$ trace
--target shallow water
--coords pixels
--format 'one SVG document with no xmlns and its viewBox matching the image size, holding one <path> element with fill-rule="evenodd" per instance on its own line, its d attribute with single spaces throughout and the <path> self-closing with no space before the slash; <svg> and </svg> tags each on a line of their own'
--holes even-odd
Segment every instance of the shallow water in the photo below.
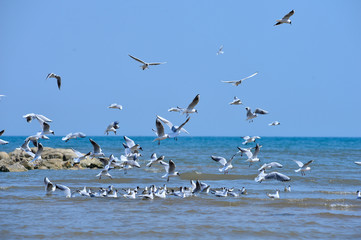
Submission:
<svg viewBox="0 0 361 240">
<path fill-rule="evenodd" d="M 19 173 L 0 173 L 0 239 L 43 239 L 144 238 L 148 239 L 171 238 L 197 239 L 206 237 L 212 239 L 234 238 L 257 239 L 341 239 L 359 238 L 361 233 L 359 226 L 361 215 L 361 200 L 356 200 L 356 191 L 361 189 L 360 181 L 361 167 L 353 163 L 361 159 L 361 138 L 263 138 L 258 141 L 262 146 L 260 156 L 261 162 L 248 166 L 244 157 L 237 156 L 233 162 L 234 167 L 227 176 L 218 171 L 220 165 L 210 159 L 211 154 L 230 158 L 237 150 L 236 146 L 241 146 L 241 139 L 234 137 L 180 137 L 177 142 L 171 139 L 163 141 L 160 146 L 152 142 L 153 137 L 133 137 L 135 141 L 141 144 L 144 150 L 140 161 L 142 168 L 129 170 L 127 174 L 117 169 L 110 171 L 114 179 L 98 179 L 94 176 L 101 170 L 86 169 L 82 170 L 36 170 Z M 215 188 L 226 187 L 247 188 L 248 196 L 219 198 L 211 194 L 202 194 L 184 199 L 169 195 L 167 199 L 141 200 L 78 197 L 65 198 L 62 192 L 57 191 L 51 196 L 45 195 L 43 181 L 46 175 L 52 182 L 63 184 L 74 190 L 85 186 L 93 188 L 113 186 L 118 189 L 140 186 L 142 188 L 153 184 L 161 186 L 167 182 L 160 177 L 164 174 L 164 167 L 157 165 L 151 168 L 144 167 L 152 152 L 166 156 L 165 160 L 173 159 L 182 176 L 171 178 L 168 187 L 190 186 L 189 179 L 199 179 Z M 283 164 L 284 168 L 275 170 L 290 176 L 292 181 L 286 183 L 271 181 L 257 183 L 253 180 L 258 174 L 257 170 L 264 162 L 276 161 Z M 62 142 L 59 137 L 54 137 L 47 141 L 43 141 L 43 146 L 68 148 L 72 147 L 83 152 L 91 151 L 91 145 L 87 139 L 71 140 L 67 143 Z M 122 137 L 93 137 L 107 155 L 112 153 L 119 157 L 122 152 Z M 303 161 L 315 160 L 306 176 L 293 172 L 298 167 L 291 159 Z M 1 147 L 1 151 L 12 151 L 21 144 L 25 137 L 2 137 L 11 143 Z M 265 194 L 280 189 L 280 199 L 269 199 Z M 292 192 L 283 192 L 284 187 L 290 185 Z"/>
</svg>

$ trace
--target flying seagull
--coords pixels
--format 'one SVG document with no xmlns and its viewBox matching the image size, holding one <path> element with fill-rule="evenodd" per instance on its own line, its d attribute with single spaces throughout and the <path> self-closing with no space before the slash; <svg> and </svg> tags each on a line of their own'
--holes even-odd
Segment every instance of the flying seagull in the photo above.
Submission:
<svg viewBox="0 0 361 240">
<path fill-rule="evenodd" d="M 230 83 L 235 86 L 237 86 L 241 84 L 242 82 L 243 81 L 252 77 L 258 74 L 258 72 L 257 72 L 253 74 L 240 80 L 234 81 L 220 81 L 226 83 Z"/>
<path fill-rule="evenodd" d="M 283 165 L 277 162 L 270 162 L 272 163 L 267 163 L 263 164 L 261 168 L 258 169 L 258 171 L 268 170 L 269 169 L 274 168 L 278 167 L 276 168 L 282 168 L 283 166 Z"/>
<path fill-rule="evenodd" d="M 275 126 L 280 125 L 280 122 L 276 121 L 273 122 L 267 125 L 271 126 Z"/>
<path fill-rule="evenodd" d="M 231 105 L 242 105 L 243 104 L 239 98 L 235 96 L 232 102 L 228 103 Z"/>
<path fill-rule="evenodd" d="M 192 113 L 197 113 L 199 112 L 195 109 L 194 108 L 198 103 L 200 99 L 200 94 L 197 94 L 195 98 L 193 100 L 188 106 L 187 108 L 181 108 L 177 106 L 176 108 L 171 108 L 167 111 L 172 112 L 179 112 L 183 114 L 186 113 L 186 117 L 187 117 Z"/>
<path fill-rule="evenodd" d="M 5 145 L 9 143 L 10 142 L 8 142 L 4 140 L 0 139 L 0 145 Z M 6 130 L 2 130 L 1 132 L 0 130 L 0 136 L 2 136 L 5 131 Z"/>
<path fill-rule="evenodd" d="M 161 177 L 163 178 L 167 178 L 167 182 L 169 182 L 170 177 L 173 176 L 179 176 L 180 174 L 180 173 L 175 171 L 176 166 L 174 162 L 171 160 L 169 160 L 169 164 L 168 164 L 164 162 L 159 162 L 165 167 L 166 173 L 166 174 Z"/>
<path fill-rule="evenodd" d="M 57 80 L 57 84 L 60 91 L 61 83 L 61 77 L 60 76 L 53 73 L 49 73 L 46 78 L 46 79 L 51 78 L 56 78 Z"/>
<path fill-rule="evenodd" d="M 224 53 L 223 49 L 223 45 L 222 44 L 216 54 L 219 55 Z"/>
<path fill-rule="evenodd" d="M 294 171 L 297 172 L 301 171 L 301 175 L 304 176 L 305 176 L 305 171 L 308 171 L 312 169 L 308 166 L 315 160 L 311 160 L 304 164 L 302 162 L 295 160 L 294 161 L 299 167 L 300 168 Z"/>
<path fill-rule="evenodd" d="M 277 172 L 265 173 L 265 172 L 263 169 L 260 174 L 255 178 L 255 181 L 260 183 L 264 180 L 269 180 L 286 181 L 290 181 L 291 179 L 287 176 L 281 173 Z"/>
<path fill-rule="evenodd" d="M 261 114 L 263 115 L 268 114 L 268 111 L 258 108 L 253 112 L 252 111 L 250 107 L 247 107 L 245 108 L 247 112 L 246 114 L 247 118 L 246 121 L 253 122 L 253 119 L 257 117 L 258 115 L 256 114 Z"/>
<path fill-rule="evenodd" d="M 24 115 L 23 118 L 27 118 L 26 119 L 28 123 L 32 121 L 33 119 L 37 119 L 42 126 L 43 121 L 44 122 L 51 122 L 53 121 L 48 118 L 40 114 L 29 113 L 29 114 Z"/>
<path fill-rule="evenodd" d="M 246 136 L 242 138 L 245 140 L 242 144 L 245 145 L 249 143 L 257 141 L 255 140 L 257 139 L 261 139 L 261 137 L 257 136 L 249 137 L 251 136 Z"/>
<path fill-rule="evenodd" d="M 103 152 L 102 151 L 101 147 L 94 141 L 91 139 L 88 140 L 91 142 L 91 143 L 93 147 L 93 152 L 91 152 L 90 156 L 93 157 L 103 157 L 105 156 Z"/>
<path fill-rule="evenodd" d="M 109 132 L 114 132 L 115 136 L 117 131 L 115 130 L 118 129 L 119 129 L 119 122 L 117 121 L 113 121 L 115 122 L 110 123 L 105 131 L 105 132 L 108 136 Z"/>
<path fill-rule="evenodd" d="M 157 118 L 156 119 L 156 129 L 158 130 L 151 129 L 156 133 L 157 137 L 157 138 L 152 141 L 158 141 L 158 145 L 160 145 L 160 141 L 165 139 L 169 138 L 169 135 L 164 133 L 164 128 L 161 121 Z"/>
<path fill-rule="evenodd" d="M 121 107 L 123 106 L 116 103 L 114 103 L 110 105 L 109 104 L 108 108 L 115 109 L 123 110 L 121 109 L 124 107 Z"/>
<path fill-rule="evenodd" d="M 224 157 L 215 156 L 211 156 L 212 160 L 213 160 L 221 164 L 223 167 L 219 169 L 219 171 L 224 173 L 224 174 L 228 173 L 228 169 L 234 168 L 233 167 L 232 162 L 234 157 L 237 155 L 235 153 L 230 159 L 228 162 Z"/>
<path fill-rule="evenodd" d="M 163 161 L 165 157 L 163 155 L 159 157 L 157 157 L 156 153 L 153 153 L 151 156 L 151 158 L 147 164 L 146 166 L 149 167 L 151 167 L 152 164 L 157 163 L 163 162 L 164 163 L 163 165 L 167 164 L 164 162 Z"/>
<path fill-rule="evenodd" d="M 85 138 L 87 136 L 83 133 L 81 132 L 77 132 L 75 133 L 70 133 L 66 135 L 66 136 L 61 139 L 66 142 L 67 142 L 71 139 L 81 138 Z"/>
<path fill-rule="evenodd" d="M 190 117 L 187 118 L 186 121 L 179 126 L 176 126 L 174 125 L 169 121 L 168 120 L 157 115 L 157 118 L 167 125 L 171 130 L 173 132 L 168 134 L 170 138 L 174 138 L 177 139 L 177 137 L 180 133 L 181 131 L 186 133 L 189 134 L 184 128 L 183 130 L 184 125 L 189 121 Z"/>
<path fill-rule="evenodd" d="M 291 20 L 289 18 L 294 14 L 294 10 L 291 11 L 287 14 L 281 19 L 276 20 L 277 22 L 278 23 L 274 24 L 274 26 L 279 25 L 285 23 L 291 24 Z"/>
<path fill-rule="evenodd" d="M 150 63 L 144 62 L 144 61 L 137 58 L 133 56 L 128 54 L 130 57 L 139 62 L 143 64 L 142 66 L 141 66 L 144 71 L 146 69 L 150 67 L 148 66 L 156 65 L 165 64 L 166 62 Z"/>
</svg>

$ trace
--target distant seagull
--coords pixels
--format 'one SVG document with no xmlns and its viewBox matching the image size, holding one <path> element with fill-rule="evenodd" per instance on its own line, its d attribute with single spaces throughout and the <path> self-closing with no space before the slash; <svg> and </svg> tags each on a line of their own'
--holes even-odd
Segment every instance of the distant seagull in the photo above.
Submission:
<svg viewBox="0 0 361 240">
<path fill-rule="evenodd" d="M 289 184 L 287 188 L 286 186 L 284 189 L 285 192 L 291 192 L 291 186 Z"/>
<path fill-rule="evenodd" d="M 190 117 L 187 118 L 186 121 L 179 126 L 177 126 L 173 125 L 170 121 L 157 115 L 157 118 L 167 125 L 171 130 L 172 132 L 168 134 L 170 138 L 177 138 L 177 136 L 181 133 L 179 132 L 184 132 L 188 134 L 189 134 L 184 128 L 183 130 L 184 125 L 190 120 Z"/>
<path fill-rule="evenodd" d="M 270 198 L 279 199 L 280 198 L 279 194 L 280 190 L 276 190 L 276 193 L 273 194 L 269 193 L 265 194 Z"/>
<path fill-rule="evenodd" d="M 176 108 L 171 108 L 167 111 L 172 112 L 179 112 L 183 114 L 186 113 L 187 118 L 191 113 L 197 113 L 199 112 L 195 109 L 194 108 L 198 103 L 200 99 L 200 94 L 197 94 L 195 98 L 193 100 L 188 106 L 187 108 L 181 108 L 177 106 Z"/>
<path fill-rule="evenodd" d="M 139 62 L 143 64 L 142 66 L 141 66 L 144 71 L 146 69 L 150 67 L 148 66 L 156 65 L 165 64 L 166 62 L 150 63 L 144 62 L 144 61 L 137 58 L 133 56 L 128 54 L 130 57 Z"/>
<path fill-rule="evenodd" d="M 0 139 L 0 145 L 5 145 L 9 143 L 10 142 L 8 142 L 4 140 Z M 0 130 L 0 136 L 2 136 L 5 131 L 6 130 L 2 130 L 1 132 Z"/>
<path fill-rule="evenodd" d="M 261 139 L 261 137 L 257 136 L 249 137 L 251 136 L 246 136 L 242 138 L 245 140 L 242 144 L 245 145 L 249 143 L 257 141 L 255 140 L 257 139 Z"/>
<path fill-rule="evenodd" d="M 156 133 L 157 137 L 157 138 L 152 141 L 158 141 L 158 145 L 160 145 L 160 141 L 165 139 L 169 138 L 169 135 L 164 133 L 164 128 L 161 122 L 157 117 L 156 120 L 156 129 L 158 130 L 151 129 Z"/>
<path fill-rule="evenodd" d="M 41 155 L 43 151 L 43 147 L 41 143 L 38 143 L 37 147 L 38 147 L 37 151 L 34 157 L 30 162 L 31 163 L 38 160 L 42 160 Z"/>
<path fill-rule="evenodd" d="M 60 91 L 61 83 L 61 77 L 60 76 L 53 73 L 49 73 L 46 78 L 46 79 L 51 78 L 56 78 L 57 80 L 57 84 Z"/>
<path fill-rule="evenodd" d="M 253 122 L 253 119 L 257 117 L 258 115 L 256 114 L 261 114 L 263 115 L 268 114 L 268 111 L 258 108 L 252 113 L 251 108 L 247 107 L 245 108 L 247 112 L 246 115 L 247 116 L 246 120 L 250 122 Z"/>
<path fill-rule="evenodd" d="M 85 138 L 87 136 L 83 133 L 81 132 L 77 132 L 75 133 L 70 133 L 66 135 L 66 136 L 61 139 L 66 142 L 67 142 L 71 139 L 81 138 Z"/>
<path fill-rule="evenodd" d="M 300 168 L 294 171 L 297 172 L 301 171 L 301 175 L 304 176 L 305 176 L 305 171 L 308 171 L 312 169 L 308 166 L 315 160 L 311 160 L 304 164 L 302 162 L 295 160 L 293 160 L 299 167 Z"/>
<path fill-rule="evenodd" d="M 115 109 L 123 110 L 121 109 L 123 109 L 122 105 L 121 105 L 114 103 L 110 105 L 109 104 L 108 108 Z"/>
<path fill-rule="evenodd" d="M 86 157 L 90 155 L 92 153 L 90 152 L 86 154 L 83 154 L 76 150 L 72 148 L 72 150 L 77 157 L 75 158 L 73 158 L 74 165 L 75 164 L 80 163 L 80 161 L 86 159 Z"/>
<path fill-rule="evenodd" d="M 224 53 L 223 49 L 223 45 L 222 44 L 216 54 L 219 55 Z"/>
<path fill-rule="evenodd" d="M 44 122 L 51 122 L 53 121 L 48 118 L 40 114 L 29 113 L 29 114 L 24 115 L 23 118 L 26 118 L 27 122 L 31 122 L 33 119 L 37 119 L 42 126 L 43 121 Z"/>
<path fill-rule="evenodd" d="M 64 192 L 64 193 L 66 197 L 67 198 L 71 198 L 73 194 L 72 193 L 69 187 L 65 186 L 66 185 L 56 184 L 56 189 L 58 189 Z"/>
<path fill-rule="evenodd" d="M 29 144 L 30 140 L 25 140 L 21 147 L 20 146 L 20 150 L 25 151 L 25 153 L 26 153 L 32 157 L 33 157 L 34 159 L 35 155 L 31 150 L 29 146 Z"/>
<path fill-rule="evenodd" d="M 147 164 L 147 165 L 145 166 L 150 167 L 153 165 L 151 164 L 163 162 L 164 163 L 163 161 L 165 157 L 163 155 L 159 157 L 157 157 L 156 153 L 153 153 L 151 156 L 151 158 Z"/>
<path fill-rule="evenodd" d="M 286 181 L 290 181 L 291 179 L 287 176 L 281 173 L 277 172 L 265 173 L 264 169 L 255 179 L 255 181 L 260 183 L 265 180 L 269 180 Z"/>
<path fill-rule="evenodd" d="M 180 173 L 175 171 L 176 166 L 174 162 L 171 160 L 169 160 L 169 164 L 160 162 L 165 168 L 166 172 L 166 174 L 161 177 L 163 178 L 167 178 L 167 182 L 169 182 L 170 177 L 175 176 L 180 176 Z"/>
<path fill-rule="evenodd" d="M 212 160 L 213 160 L 221 164 L 223 167 L 219 169 L 219 171 L 224 173 L 224 174 L 228 173 L 228 169 L 232 169 L 233 167 L 232 163 L 233 159 L 236 155 L 235 153 L 229 160 L 228 162 L 224 157 L 215 156 L 211 156 Z"/>
<path fill-rule="evenodd" d="M 241 188 L 240 192 L 242 195 L 247 195 L 247 191 L 245 187 L 242 187 L 242 190 Z"/>
<path fill-rule="evenodd" d="M 232 105 L 242 105 L 243 104 L 239 98 L 235 96 L 233 101 L 228 104 Z"/>
<path fill-rule="evenodd" d="M 361 193 L 358 189 L 358 191 L 356 191 L 357 197 L 357 199 L 361 199 Z"/>
<path fill-rule="evenodd" d="M 285 23 L 291 24 L 291 20 L 289 18 L 293 15 L 295 11 L 293 10 L 291 11 L 287 14 L 281 19 L 275 20 L 277 21 L 276 25 L 275 23 L 274 26 L 279 25 Z"/>
<path fill-rule="evenodd" d="M 56 187 L 46 176 L 44 179 L 44 181 L 46 194 L 51 194 L 55 191 Z"/>
<path fill-rule="evenodd" d="M 258 72 L 257 72 L 253 74 L 240 80 L 234 81 L 220 81 L 226 83 L 230 83 L 235 86 L 237 86 L 241 84 L 242 82 L 243 81 L 252 77 L 258 74 Z"/>
<path fill-rule="evenodd" d="M 105 132 L 108 136 L 109 132 L 114 132 L 115 136 L 117 131 L 115 130 L 118 129 L 119 129 L 119 122 L 117 121 L 113 121 L 115 122 L 110 123 L 105 131 Z"/>
<path fill-rule="evenodd" d="M 361 162 L 354 162 L 355 164 L 360 165 L 361 165 Z"/>
<path fill-rule="evenodd" d="M 105 156 L 100 147 L 96 142 L 91 139 L 88 140 L 91 142 L 91 143 L 93 147 L 93 152 L 91 152 L 90 156 L 94 158 L 95 157 L 103 157 Z"/>
<path fill-rule="evenodd" d="M 283 165 L 277 162 L 270 162 L 272 163 L 267 163 L 262 165 L 262 167 L 258 169 L 258 171 L 269 170 L 267 169 L 276 168 L 282 168 L 283 166 Z"/>
<path fill-rule="evenodd" d="M 280 125 L 280 122 L 276 121 L 273 122 L 268 125 L 271 126 L 275 126 Z"/>
</svg>

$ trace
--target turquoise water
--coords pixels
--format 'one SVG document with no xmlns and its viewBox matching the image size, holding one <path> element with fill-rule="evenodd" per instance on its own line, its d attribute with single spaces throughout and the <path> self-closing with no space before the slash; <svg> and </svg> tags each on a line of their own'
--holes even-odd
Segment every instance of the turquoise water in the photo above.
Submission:
<svg viewBox="0 0 361 240">
<path fill-rule="evenodd" d="M 361 189 L 361 166 L 356 165 L 353 161 L 361 161 L 361 138 L 289 138 L 265 137 L 258 140 L 262 147 L 259 156 L 261 162 L 249 166 L 244 157 L 237 156 L 233 161 L 233 167 L 226 176 L 218 171 L 220 165 L 210 159 L 211 154 L 231 158 L 243 141 L 240 137 L 180 137 L 177 141 L 170 139 L 162 141 L 160 145 L 152 141 L 154 137 L 131 137 L 144 148 L 140 159 L 141 169 L 130 169 L 127 174 L 117 169 L 110 171 L 114 179 L 99 179 L 94 176 L 101 170 L 90 169 L 80 170 L 36 170 L 20 173 L 0 173 L 0 233 L 3 239 L 29 238 L 34 239 L 124 238 L 174 238 L 197 239 L 206 237 L 212 239 L 234 238 L 257 239 L 342 239 L 359 238 L 360 234 L 359 225 L 361 217 L 361 200 L 356 199 L 356 191 Z M 168 187 L 190 186 L 189 179 L 199 179 L 217 189 L 221 187 L 247 188 L 248 196 L 219 198 L 211 194 L 185 198 L 169 196 L 165 199 L 141 200 L 75 197 L 68 199 L 59 191 L 50 196 L 45 195 L 43 181 L 45 176 L 55 183 L 63 184 L 74 190 L 85 186 L 93 188 L 113 186 L 118 189 L 138 186 L 142 188 L 153 184 L 160 186 L 166 183 Z M 284 167 L 276 170 L 287 175 L 291 178 L 290 182 L 265 181 L 257 184 L 254 179 L 258 174 L 257 169 L 264 163 L 273 161 L 281 163 Z M 157 165 L 151 168 L 144 167 L 153 152 L 165 156 L 166 161 L 172 159 L 181 175 L 170 179 L 169 183 L 160 177 L 164 174 L 164 167 Z M 71 140 L 67 143 L 62 142 L 60 137 L 53 137 L 42 142 L 45 147 L 73 148 L 87 153 L 92 148 L 88 138 Z M 114 154 L 118 156 L 123 153 L 122 136 L 110 137 L 92 137 L 102 148 L 106 155 Z M 22 144 L 25 137 L 1 137 L 10 144 L 0 147 L 0 151 L 10 152 Z M 304 176 L 293 171 L 298 168 L 292 159 L 306 162 L 312 159 L 311 170 Z M 265 194 L 280 189 L 280 199 L 269 199 Z M 292 192 L 283 192 L 284 187 L 290 185 Z"/>
</svg>

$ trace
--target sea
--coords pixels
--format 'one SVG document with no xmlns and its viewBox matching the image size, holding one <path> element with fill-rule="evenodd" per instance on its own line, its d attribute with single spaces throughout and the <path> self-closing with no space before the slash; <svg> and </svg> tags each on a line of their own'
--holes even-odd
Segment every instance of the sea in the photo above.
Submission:
<svg viewBox="0 0 361 240">
<path fill-rule="evenodd" d="M 113 169 L 109 172 L 114 178 L 96 178 L 101 169 L 61 170 L 34 170 L 16 173 L 0 172 L 0 239 L 361 239 L 361 199 L 357 199 L 356 191 L 361 189 L 361 167 L 353 162 L 361 160 L 361 138 L 271 137 L 262 137 L 255 142 L 262 145 L 259 155 L 260 162 L 254 163 L 250 166 L 245 156 L 237 155 L 233 161 L 233 168 L 226 174 L 219 172 L 221 165 L 211 159 L 212 155 L 229 158 L 238 151 L 237 147 L 254 147 L 256 143 L 244 145 L 242 137 L 183 137 L 161 141 L 160 145 L 150 137 L 128 136 L 143 147 L 139 161 L 141 168 L 134 168 L 127 171 Z M 238 189 L 245 187 L 248 194 L 235 197 L 217 197 L 211 193 L 182 198 L 170 195 L 165 199 L 144 200 L 140 198 L 134 199 L 126 199 L 121 196 L 127 188 L 158 186 L 166 184 L 168 188 L 190 187 L 190 180 L 199 180 L 211 186 L 211 191 L 224 187 Z M 87 187 L 95 191 L 100 187 L 106 188 L 111 185 L 119 191 L 120 198 L 94 198 L 78 196 L 71 198 L 65 198 L 64 193 L 58 190 L 51 195 L 45 195 L 43 177 L 47 177 L 54 183 L 67 186 L 73 191 Z M 52 137 L 42 142 L 45 147 L 62 148 L 73 148 L 84 153 L 93 150 L 88 137 L 81 139 L 73 139 L 66 143 L 59 137 Z M 262 163 L 277 162 L 284 166 L 280 168 L 268 170 L 283 173 L 292 179 L 287 182 L 268 180 L 259 183 L 254 180 Z M 113 154 L 118 157 L 124 153 L 123 136 L 95 137 L 90 137 L 99 144 L 106 155 Z M 166 171 L 162 165 L 155 164 L 151 167 L 145 167 L 153 152 L 159 156 L 164 154 L 166 162 L 173 160 L 181 176 L 171 177 L 169 182 L 162 178 Z M 0 151 L 11 152 L 22 144 L 26 137 L 1 137 L 10 143 L 0 147 Z M 294 160 L 305 162 L 314 160 L 305 176 L 295 171 L 298 167 Z M 270 199 L 266 193 L 275 193 L 276 189 L 280 190 L 280 199 Z M 285 192 L 283 188 L 291 186 L 291 192 Z"/>
</svg>

